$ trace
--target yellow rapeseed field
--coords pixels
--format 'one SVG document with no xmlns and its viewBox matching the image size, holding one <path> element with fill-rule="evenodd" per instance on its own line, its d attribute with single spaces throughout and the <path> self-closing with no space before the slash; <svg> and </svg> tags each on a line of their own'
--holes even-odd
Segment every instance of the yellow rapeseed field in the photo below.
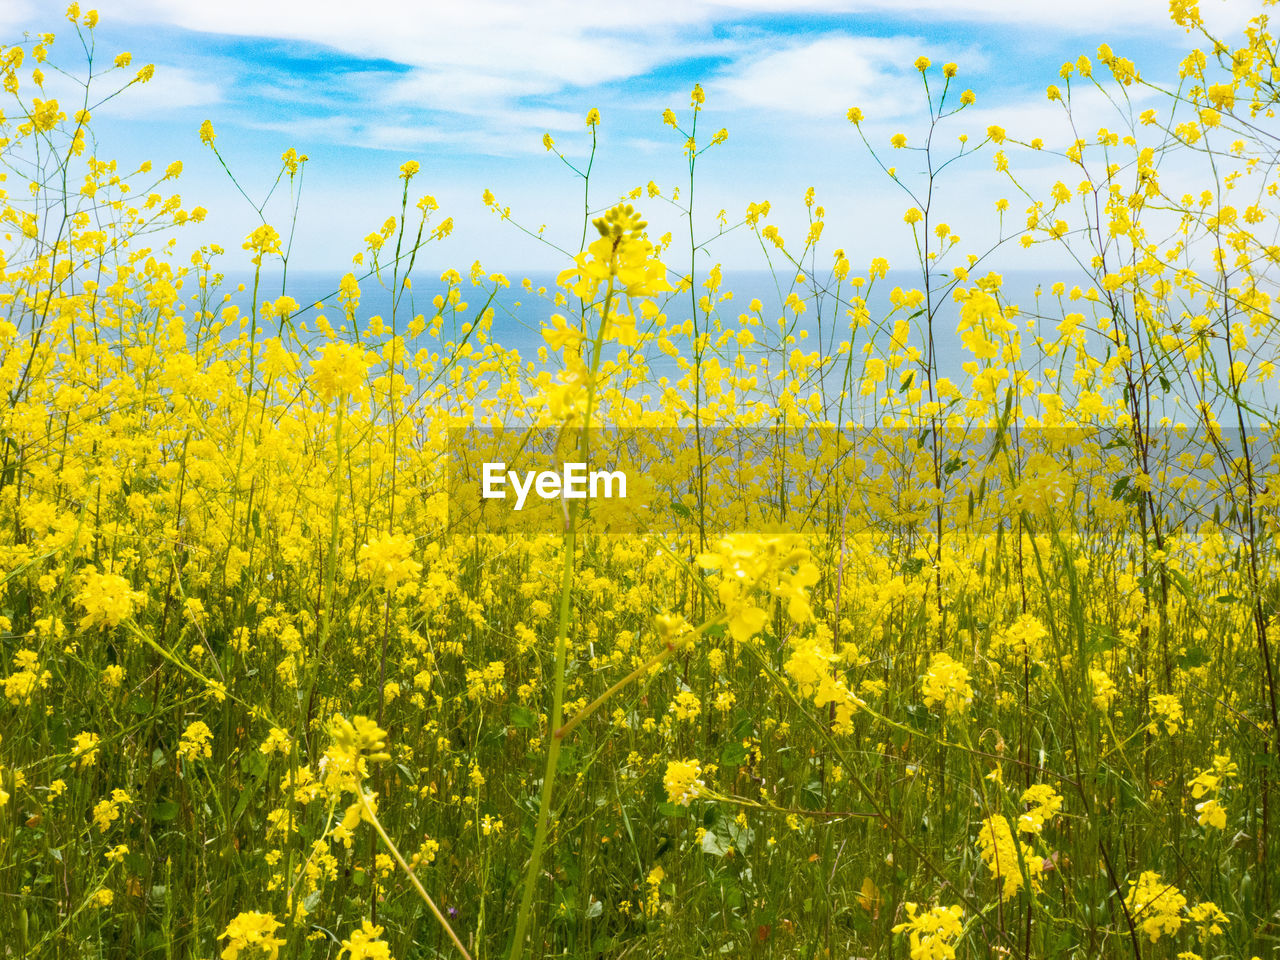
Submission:
<svg viewBox="0 0 1280 960">
<path fill-rule="evenodd" d="M 433 246 L 453 229 L 410 161 L 401 168 L 402 200 L 320 302 L 300 303 L 282 282 L 293 224 L 265 222 L 246 237 L 184 251 L 182 226 L 207 214 L 175 192 L 182 167 L 125 169 L 95 153 L 94 106 L 156 78 L 129 55 L 90 54 L 98 13 L 71 6 L 61 30 L 0 48 L 0 230 L 0 958 L 421 958 L 1266 958 L 1280 949 L 1280 802 L 1277 325 L 1280 47 L 1263 12 L 1238 37 L 1210 37 L 1191 0 L 1173 0 L 1170 15 L 1188 31 L 1178 87 L 1158 87 L 1107 46 L 1062 66 L 1045 95 L 1069 116 L 1082 89 L 1112 101 L 1115 124 L 1062 144 L 1017 141 L 999 125 L 957 140 L 973 102 L 960 65 L 916 61 L 929 129 L 866 146 L 905 196 L 916 264 L 855 264 L 823 237 L 824 208 L 807 193 L 807 237 L 783 237 L 762 200 L 720 226 L 757 235 L 779 304 L 734 301 L 721 267 L 699 268 L 692 202 L 699 156 L 727 141 L 701 88 L 664 116 L 689 182 L 593 197 L 589 172 L 603 118 L 592 108 L 576 143 L 542 142 L 581 179 L 586 215 L 553 288 L 440 264 Z M 487 449 L 516 464 L 529 442 L 575 462 L 622 458 L 633 467 L 627 501 L 560 500 L 516 526 L 508 503 L 469 501 L 463 488 Z M 978 164 L 1007 186 L 996 247 L 974 251 L 934 200 L 954 161 Z M 1043 243 L 1061 249 L 1078 268 L 1017 303 L 1007 291 L 994 257 Z M 1017 172 L 1027 151 L 1057 152 L 1077 177 L 1038 196 Z M 516 295 L 541 331 L 540 347 L 502 346 L 498 310 Z M 85 95 L 72 104 L 44 92 L 55 68 L 80 78 Z M 650 236 L 645 209 L 676 210 L 688 231 Z M 307 157 L 286 151 L 277 183 L 299 189 Z M 221 272 L 242 251 L 256 272 L 241 292 Z M 518 230 L 521 218 L 486 191 L 485 203 Z M 848 110 L 859 133 L 875 104 Z"/>
</svg>

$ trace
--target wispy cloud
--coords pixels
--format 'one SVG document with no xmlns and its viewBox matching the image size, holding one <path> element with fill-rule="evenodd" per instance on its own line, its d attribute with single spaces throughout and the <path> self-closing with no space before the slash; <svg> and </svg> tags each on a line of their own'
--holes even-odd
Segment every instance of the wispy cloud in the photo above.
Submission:
<svg viewBox="0 0 1280 960">
<path fill-rule="evenodd" d="M 947 137 L 963 132 L 978 143 L 989 123 L 1059 148 L 1074 137 L 1058 106 L 1043 100 L 1043 85 L 1056 80 L 1058 63 L 1105 40 L 1152 74 L 1194 40 L 1168 21 L 1167 0 L 1078 0 L 1068 5 L 1011 0 L 648 0 L 643 4 L 590 4 L 576 0 L 468 0 L 467 4 L 385 0 L 355 8 L 346 0 L 228 0 L 215 4 L 174 3 L 170 0 L 114 0 L 104 7 L 100 39 L 135 50 L 136 65 L 156 58 L 157 78 L 94 112 L 119 117 L 114 144 L 141 152 L 161 148 L 189 159 L 189 175 L 215 191 L 223 174 L 199 146 L 194 130 L 207 114 L 240 161 L 270 160 L 290 144 L 314 156 L 309 182 L 326 184 L 325 223 L 299 242 L 328 250 L 349 206 L 380 208 L 404 156 L 420 158 L 443 202 L 455 187 L 459 230 L 454 242 L 516 249 L 479 207 L 480 188 L 490 186 L 515 208 L 570 230 L 579 206 L 554 200 L 555 176 L 579 183 L 541 149 L 545 129 L 575 157 L 589 141 L 582 112 L 597 105 L 605 115 L 592 202 L 652 178 L 664 183 L 682 174 L 679 137 L 663 140 L 662 107 L 687 108 L 689 85 L 700 80 L 709 93 L 709 123 L 730 128 L 730 141 L 708 156 L 706 169 L 724 180 L 699 186 L 699 205 L 740 209 L 748 198 L 782 200 L 816 184 L 828 207 L 828 235 L 871 249 L 895 236 L 906 200 L 887 186 L 843 116 L 850 104 L 865 109 L 867 135 L 905 175 L 918 155 L 888 149 L 888 135 L 902 129 L 916 144 L 927 118 L 915 57 L 960 63 L 959 85 L 976 89 L 979 103 L 948 124 Z M 1011 187 L 993 173 L 988 155 L 948 170 L 958 209 L 946 216 L 990 219 L 991 201 Z M 0 30 L 54 29 L 65 45 L 70 25 L 28 0 L 0 0 Z M 1116 120 L 1097 91 L 1081 90 L 1074 105 L 1082 137 Z M 1215 30 L 1226 31 L 1252 12 L 1249 0 L 1202 0 L 1202 11 Z M 1060 175 L 1049 153 L 1016 156 L 1014 165 L 1036 179 Z M 725 240 L 753 256 L 746 234 Z M 872 220 L 885 226 L 870 237 L 863 226 Z M 789 235 L 806 227 L 784 223 Z"/>
<path fill-rule="evenodd" d="M 153 117 L 168 111 L 219 103 L 224 97 L 219 85 L 200 72 L 181 66 L 160 63 L 156 65 L 156 77 L 146 83 L 132 85 L 126 94 L 107 101 L 98 112 L 103 116 L 128 117 Z"/>
<path fill-rule="evenodd" d="M 951 50 L 917 36 L 861 37 L 841 32 L 786 46 L 780 50 L 744 57 L 714 83 L 714 89 L 726 95 L 729 105 L 770 110 L 831 119 L 841 117 L 851 104 L 873 104 L 881 115 L 896 116 L 919 104 L 922 94 L 919 75 L 912 65 L 916 57 L 924 54 L 938 61 L 962 57 L 969 72 L 981 70 L 984 58 L 974 50 Z"/>
</svg>

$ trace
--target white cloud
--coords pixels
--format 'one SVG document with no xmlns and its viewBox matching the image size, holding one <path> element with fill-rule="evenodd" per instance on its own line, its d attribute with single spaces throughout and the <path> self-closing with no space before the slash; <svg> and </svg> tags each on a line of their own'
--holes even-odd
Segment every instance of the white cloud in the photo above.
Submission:
<svg viewBox="0 0 1280 960">
<path fill-rule="evenodd" d="M 1135 124 L 1139 114 L 1149 106 L 1165 101 L 1155 91 L 1145 87 L 1133 86 L 1124 89 L 1128 99 L 1128 107 L 1117 83 L 1110 83 L 1104 88 L 1111 96 L 1092 86 L 1083 87 L 1072 94 L 1069 114 L 1061 102 L 1049 101 L 1046 96 L 986 106 L 980 103 L 965 111 L 950 124 L 969 132 L 974 142 L 981 139 L 990 125 L 1000 125 L 1010 137 L 1028 142 L 1040 137 L 1047 147 L 1063 149 L 1079 136 L 1092 144 L 1099 129 L 1105 127 L 1118 131 L 1127 131 L 1130 111 Z"/>
<path fill-rule="evenodd" d="M 385 58 L 417 69 L 393 89 L 392 95 L 418 94 L 471 111 L 478 102 L 501 103 L 520 96 L 555 93 L 568 87 L 589 87 L 642 75 L 661 65 L 710 52 L 732 52 L 732 45 L 713 39 L 713 26 L 745 17 L 809 13 L 840 14 L 879 14 L 925 23 L 962 21 L 1041 27 L 1078 34 L 1130 29 L 1173 36 L 1181 31 L 1168 20 L 1166 0 L 1079 0 L 1069 5 L 1020 0 L 656 0 L 643 4 L 604 4 L 574 0 L 480 0 L 424 6 L 412 0 L 384 0 L 355 9 L 345 0 L 226 0 L 220 3 L 191 4 L 157 0 L 120 0 L 109 16 L 139 23 L 163 23 L 195 31 L 305 41 L 364 58 Z M 855 56 L 852 65 L 841 62 L 839 42 L 820 41 L 808 51 L 819 59 L 807 61 L 801 48 L 776 54 L 776 63 L 812 77 L 824 66 L 853 82 L 866 81 L 857 64 L 877 57 L 876 45 L 896 42 L 864 39 L 860 49 L 853 48 L 854 37 L 841 41 Z M 1244 0 L 1205 0 L 1205 17 L 1221 26 L 1238 25 L 1249 8 Z M 752 84 L 758 71 L 743 70 L 742 84 Z"/>
<path fill-rule="evenodd" d="M 909 112 L 920 100 L 910 63 L 922 52 L 938 62 L 954 59 L 968 72 L 982 69 L 981 30 L 966 49 L 951 49 L 908 34 L 885 38 L 856 36 L 858 14 L 876 14 L 919 25 L 919 34 L 929 36 L 937 23 L 967 22 L 1044 29 L 1046 36 L 1130 30 L 1177 39 L 1182 32 L 1168 21 L 1167 0 L 1077 0 L 1070 5 L 1013 0 L 650 0 L 643 4 L 588 3 L 583 0 L 484 0 L 424 4 L 419 0 L 381 0 L 355 8 L 346 0 L 225 0 L 219 3 L 175 3 L 170 0 L 118 0 L 105 14 L 109 21 L 171 26 L 192 31 L 312 43 L 361 59 L 390 61 L 410 68 L 407 73 L 378 68 L 304 80 L 288 99 L 340 114 L 352 108 L 336 105 L 335 86 L 357 96 L 371 123 L 394 128 L 419 110 L 467 117 L 480 139 L 522 138 L 530 131 L 580 128 L 577 112 L 541 108 L 530 111 L 531 102 L 577 88 L 592 94 L 691 58 L 722 58 L 730 63 L 709 87 L 730 105 L 813 118 L 835 118 L 855 103 L 886 117 Z M 191 70 L 169 67 L 150 85 L 134 89 L 119 109 L 134 113 L 217 102 L 217 84 Z M 780 49 L 769 20 L 808 13 L 850 16 L 849 30 L 796 42 Z M 1203 0 L 1204 13 L 1211 23 L 1241 22 L 1248 0 Z M 0 0 L 0 25 L 35 14 L 31 0 Z M 410 132 L 399 132 L 381 142 L 400 143 L 416 139 Z M 716 28 L 737 28 L 757 17 L 763 18 L 748 30 Z"/>
<path fill-rule="evenodd" d="M 1182 44 L 1182 31 L 1167 20 L 1167 0 L 1077 0 L 1070 4 L 1009 0 L 650 0 L 640 5 L 575 0 L 382 0 L 354 6 L 346 0 L 234 0 L 201 4 L 163 0 L 115 0 L 104 11 L 105 27 L 165 25 L 198 32 L 317 44 L 368 62 L 327 76 L 294 74 L 220 59 L 204 69 L 160 65 L 156 78 L 102 109 L 138 115 L 207 104 L 234 97 L 235 73 L 242 73 L 260 107 L 236 113 L 238 125 L 287 133 L 300 146 L 342 143 L 394 151 L 420 150 L 443 165 L 471 152 L 505 157 L 528 151 L 542 155 L 541 130 L 583 132 L 581 110 L 559 110 L 544 99 L 568 91 L 583 108 L 597 104 L 606 112 L 600 176 L 611 175 L 621 190 L 652 175 L 664 184 L 680 171 L 679 145 L 643 141 L 646 131 L 613 127 L 612 108 L 667 107 L 651 78 L 639 95 L 626 82 L 698 56 L 716 77 L 706 83 L 715 111 L 729 111 L 730 145 L 708 156 L 708 163 L 739 145 L 739 131 L 757 124 L 770 134 L 724 178 L 722 188 L 699 186 L 699 208 L 741 210 L 747 199 L 769 196 L 796 216 L 784 231 L 791 238 L 805 229 L 797 198 L 810 183 L 829 206 L 829 237 L 863 254 L 886 252 L 905 263 L 911 257 L 910 233 L 900 218 L 908 202 L 875 171 L 842 114 L 853 103 L 867 111 L 867 133 L 880 148 L 899 127 L 916 143 L 923 124 L 923 94 L 911 63 L 922 52 L 938 63 L 956 59 L 965 77 L 983 70 L 982 48 L 1008 47 L 1008 34 L 1054 44 L 1064 37 L 1105 35 L 1123 55 L 1127 37 Z M 514 208 L 576 239 L 577 184 L 551 157 L 544 168 L 451 167 L 437 190 L 458 217 L 457 247 L 519 250 L 523 259 L 531 246 L 479 210 L 479 189 L 490 184 Z M 991 105 L 983 100 L 948 124 L 948 137 L 963 130 L 979 141 L 988 123 L 1000 123 L 1015 137 L 1042 136 L 1050 146 L 1070 139 L 1058 107 L 1043 100 Z M 993 173 L 988 155 L 948 171 L 953 223 L 990 223 L 992 198 L 1010 188 Z M 352 184 L 331 189 L 323 217 L 354 221 L 370 206 L 367 168 L 341 171 Z M 0 0 L 0 30 L 68 28 L 30 0 Z M 848 28 L 821 36 L 791 34 L 790 16 L 808 13 L 847 15 Z M 1245 19 L 1246 0 L 1201 0 L 1213 28 L 1224 31 Z M 1081 135 L 1090 138 L 1107 119 L 1106 106 L 1085 92 L 1078 102 Z M 897 26 L 897 37 L 860 37 L 858 15 L 876 15 Z M 1016 167 L 1035 168 L 1037 178 L 1056 176 L 1049 160 L 1009 151 Z M 936 40 L 938 24 L 972 24 L 955 50 Z M 758 262 L 749 234 L 739 232 L 724 242 L 747 262 Z M 326 226 L 318 225 L 311 240 L 317 258 L 334 246 Z M 685 105 L 683 70 L 671 82 L 673 107 Z M 592 200 L 611 195 L 614 183 L 597 181 Z M 887 161 L 911 166 L 906 152 L 885 150 Z M 370 228 L 362 220 L 347 231 L 355 238 Z M 392 158 L 373 154 L 368 168 Z M 448 116 L 417 123 L 426 112 Z M 475 182 L 451 186 L 474 172 Z"/>
<path fill-rule="evenodd" d="M 320 44 L 360 57 L 382 58 L 428 70 L 462 74 L 461 84 L 477 86 L 477 79 L 466 76 L 471 70 L 498 81 L 489 91 L 503 96 L 534 90 L 547 93 L 568 85 L 591 85 L 635 76 L 662 62 L 678 44 L 652 42 L 673 28 L 707 21 L 704 11 L 668 0 L 646 5 L 581 4 L 559 1 L 537 4 L 492 0 L 430 5 L 388 0 L 354 9 L 346 0 L 284 0 L 267 4 L 256 0 L 230 0 L 215 4 L 174 4 L 164 0 L 126 0 L 115 7 L 112 15 L 140 23 L 165 23 L 195 31 L 298 40 Z"/>
<path fill-rule="evenodd" d="M 1005 0 L 651 0 L 643 4 L 606 4 L 576 0 L 470 0 L 466 3 L 421 4 L 420 0 L 380 0 L 354 9 L 347 0 L 226 0 L 220 3 L 174 3 L 169 0 L 118 0 L 107 16 L 139 24 L 164 24 L 193 31 L 308 42 L 359 58 L 388 60 L 412 68 L 406 75 L 374 70 L 347 78 L 368 88 L 361 100 L 392 117 L 401 106 L 493 119 L 492 130 L 503 133 L 505 121 L 523 128 L 564 129 L 579 120 L 552 113 L 538 122 L 517 115 L 532 100 L 576 88 L 591 90 L 648 74 L 658 68 L 694 57 L 724 57 L 732 63 L 716 86 L 740 105 L 811 116 L 839 116 L 850 103 L 873 104 L 883 115 L 905 110 L 910 100 L 910 62 L 921 53 L 960 61 L 967 72 L 982 67 L 974 47 L 954 51 L 905 35 L 886 38 L 856 37 L 856 18 L 844 32 L 776 49 L 777 35 L 734 33 L 727 39 L 715 28 L 748 20 L 813 13 L 831 15 L 876 14 L 919 25 L 919 33 L 929 36 L 935 23 L 962 22 L 1005 25 L 1071 34 L 1134 31 L 1176 39 L 1181 31 L 1168 20 L 1167 0 L 1084 0 L 1066 4 Z M 1204 0 L 1204 15 L 1217 26 L 1239 24 L 1249 8 L 1247 0 Z M 190 79 L 174 90 L 173 103 L 209 102 Z"/>
<path fill-rule="evenodd" d="M 136 74 L 137 61 L 127 70 L 113 72 L 93 80 L 89 88 L 89 97 L 86 104 L 84 82 L 60 71 L 46 73 L 43 92 L 56 99 L 69 113 L 87 104 L 95 118 L 131 118 L 160 119 L 168 111 L 189 107 L 215 104 L 223 99 L 218 86 L 190 68 L 157 63 L 155 76 L 148 83 L 133 83 L 125 90 L 118 92 Z"/>
<path fill-rule="evenodd" d="M 11 42 L 16 39 L 17 30 L 30 25 L 32 19 L 36 12 L 35 5 L 29 0 L 8 0 L 0 6 L 0 29 L 3 33 L 5 40 Z M 37 25 L 37 29 L 44 30 L 58 30 L 58 24 L 55 20 L 52 24 Z"/>
<path fill-rule="evenodd" d="M 926 55 L 940 63 L 945 59 L 964 59 L 968 70 L 982 69 L 982 56 L 974 51 L 947 51 L 921 38 L 900 36 L 881 38 L 833 34 L 739 62 L 727 74 L 713 84 L 713 90 L 726 94 L 732 104 L 825 118 L 842 117 L 851 104 L 873 105 L 880 116 L 895 116 L 918 107 L 924 101 L 918 73 L 912 65 L 917 56 Z"/>
<path fill-rule="evenodd" d="M 182 108 L 215 104 L 223 99 L 218 86 L 195 71 L 181 66 L 157 64 L 155 77 L 147 83 L 133 84 L 126 93 L 103 104 L 98 113 L 103 116 L 132 117 L 146 117 Z"/>
<path fill-rule="evenodd" d="M 713 11 L 769 13 L 799 13 L 810 12 L 855 14 L 864 13 L 887 14 L 899 19 L 917 19 L 930 22 L 973 22 L 1052 27 L 1069 34 L 1087 34 L 1117 30 L 1176 31 L 1180 29 L 1169 21 L 1167 0 L 1075 0 L 1071 4 L 1043 2 L 1035 0 L 701 0 L 701 7 Z M 1249 0 L 1203 0 L 1201 7 L 1206 22 L 1211 29 L 1235 29 L 1257 12 L 1257 5 Z"/>
</svg>

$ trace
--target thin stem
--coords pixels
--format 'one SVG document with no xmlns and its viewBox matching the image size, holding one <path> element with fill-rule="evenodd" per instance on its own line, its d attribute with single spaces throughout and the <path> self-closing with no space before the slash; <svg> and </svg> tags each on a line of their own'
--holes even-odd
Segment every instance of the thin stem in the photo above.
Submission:
<svg viewBox="0 0 1280 960">
<path fill-rule="evenodd" d="M 471 960 L 470 955 L 453 929 L 416 876 L 382 826 L 370 804 L 362 786 L 356 790 L 365 815 L 385 845 L 413 885 L 419 895 L 431 911 L 462 955 L 467 960 Z"/>
</svg>

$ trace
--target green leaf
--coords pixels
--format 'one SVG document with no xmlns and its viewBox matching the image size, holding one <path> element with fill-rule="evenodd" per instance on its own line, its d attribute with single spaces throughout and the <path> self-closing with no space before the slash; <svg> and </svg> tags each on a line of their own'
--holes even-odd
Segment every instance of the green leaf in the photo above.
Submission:
<svg viewBox="0 0 1280 960">
<path fill-rule="evenodd" d="M 1185 669 L 1201 667 L 1210 662 L 1210 655 L 1202 648 L 1197 646 L 1189 649 L 1183 655 L 1178 658 L 1179 665 Z"/>
<path fill-rule="evenodd" d="M 724 856 L 727 852 L 730 846 L 726 838 L 721 838 L 715 831 L 706 831 L 703 836 L 701 846 L 702 852 L 715 856 Z"/>
<path fill-rule="evenodd" d="M 265 778 L 269 764 L 268 758 L 257 750 L 244 754 L 239 765 L 241 771 L 260 780 Z"/>
<path fill-rule="evenodd" d="M 737 766 L 742 764 L 747 758 L 749 754 L 747 749 L 739 742 L 733 742 L 726 745 L 722 751 L 720 757 L 721 766 Z"/>
<path fill-rule="evenodd" d="M 171 801 L 164 801 L 152 805 L 152 818 L 157 821 L 162 822 L 167 822 L 173 820 L 177 815 L 180 809 L 178 803 Z"/>
</svg>

